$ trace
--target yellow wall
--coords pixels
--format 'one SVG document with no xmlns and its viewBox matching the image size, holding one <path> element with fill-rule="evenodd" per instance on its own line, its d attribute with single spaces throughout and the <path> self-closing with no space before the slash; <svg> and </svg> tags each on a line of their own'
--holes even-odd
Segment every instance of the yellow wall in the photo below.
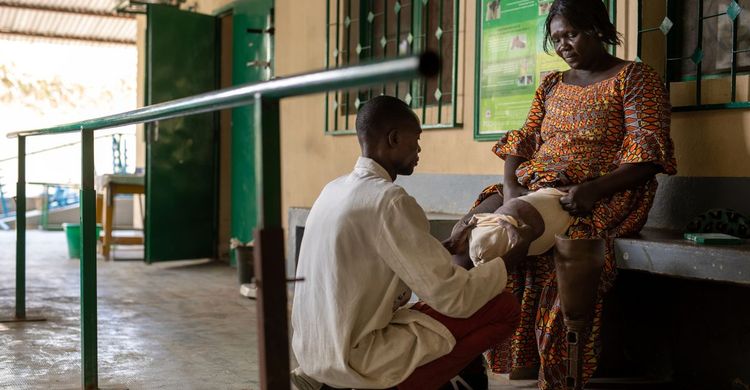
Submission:
<svg viewBox="0 0 750 390">
<path fill-rule="evenodd" d="M 283 206 L 310 206 L 325 183 L 350 170 L 359 152 L 355 136 L 323 136 L 324 99 L 321 95 L 285 100 L 282 107 Z M 721 110 L 673 114 L 672 134 L 675 142 L 679 176 L 750 176 L 750 110 Z M 463 100 L 463 128 L 425 131 L 422 137 L 422 153 L 417 173 L 486 174 L 499 174 L 502 170 L 502 161 L 490 154 L 491 143 L 473 141 L 475 8 L 472 1 L 462 1 L 460 12 L 460 59 L 463 63 L 463 72 L 459 72 L 459 84 L 464 93 L 458 97 Z M 286 75 L 320 69 L 325 62 L 325 0 L 306 1 L 276 0 L 276 74 Z M 625 44 L 617 53 L 628 59 L 636 58 L 635 32 L 636 28 L 635 0 L 619 0 L 618 5 L 618 29 L 624 34 Z"/>
<path fill-rule="evenodd" d="M 323 186 L 332 179 L 349 171 L 359 153 L 356 136 L 327 136 L 323 135 L 324 119 L 324 95 L 317 95 L 283 100 L 281 109 L 283 196 L 284 211 L 291 206 L 310 206 Z M 676 148 L 679 176 L 723 176 L 750 177 L 750 110 L 722 110 L 678 113 L 673 114 L 672 133 Z M 492 143 L 473 141 L 475 1 L 461 1 L 460 17 L 459 100 L 462 110 L 458 115 L 464 126 L 454 129 L 424 131 L 422 138 L 422 153 L 417 173 L 480 174 L 499 174 L 502 170 L 502 162 L 490 153 Z M 321 69 L 325 62 L 325 0 L 276 0 L 275 73 L 281 76 Z M 633 60 L 636 52 L 636 0 L 618 0 L 617 20 L 618 28 L 624 34 L 625 44 L 618 51 L 618 55 Z M 196 6 L 200 12 L 211 13 L 230 2 L 225 0 L 200 0 Z M 684 99 L 683 95 L 673 99 Z"/>
<path fill-rule="evenodd" d="M 283 207 L 296 206 L 310 206 L 323 186 L 332 179 L 350 171 L 359 153 L 356 136 L 327 136 L 323 135 L 325 102 L 323 96 L 312 96 L 285 100 L 282 105 Z M 442 130 L 430 130 L 423 132 L 421 144 L 423 148 L 417 173 L 484 174 L 500 174 L 503 162 L 490 153 L 491 143 L 473 141 L 473 103 L 475 10 L 471 2 L 461 2 L 459 47 L 460 51 L 459 81 L 459 100 L 463 101 L 463 111 L 457 114 L 464 124 L 461 128 Z M 276 73 L 281 76 L 321 69 L 325 62 L 325 0 L 306 1 L 276 0 Z"/>
<path fill-rule="evenodd" d="M 671 132 L 675 144 L 676 156 L 678 163 L 678 176 L 750 177 L 750 110 L 712 110 L 710 111 L 680 112 L 673 113 Z M 628 59 L 635 59 L 637 50 L 637 0 L 618 0 L 618 30 L 623 33 L 625 40 L 624 48 L 618 53 Z M 673 85 L 671 100 L 675 105 L 693 101 L 694 89 Z M 718 90 L 709 86 L 706 91 L 709 95 L 703 94 L 704 101 L 712 102 L 714 95 L 727 95 L 725 90 Z M 662 15 L 652 15 L 649 20 L 644 20 L 644 28 L 656 25 L 661 22 Z M 742 78 L 738 87 L 740 91 L 739 98 L 747 98 L 747 78 Z M 708 79 L 708 84 L 715 83 Z"/>
</svg>

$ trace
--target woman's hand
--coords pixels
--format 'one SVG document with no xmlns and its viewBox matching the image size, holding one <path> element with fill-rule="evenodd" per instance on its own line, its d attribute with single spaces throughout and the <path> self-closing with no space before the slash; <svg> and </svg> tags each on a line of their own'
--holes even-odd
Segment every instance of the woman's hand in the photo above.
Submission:
<svg viewBox="0 0 750 390">
<path fill-rule="evenodd" d="M 573 216 L 583 216 L 592 212 L 595 204 L 602 196 L 596 191 L 595 186 L 590 185 L 591 182 L 576 185 L 557 188 L 560 190 L 568 193 L 560 198 L 560 203 L 563 209 Z"/>
<path fill-rule="evenodd" d="M 593 210 L 595 202 L 603 198 L 611 196 L 618 192 L 627 190 L 644 184 L 649 180 L 653 179 L 656 174 L 660 171 L 660 167 L 656 164 L 651 162 L 645 162 L 641 163 L 626 163 L 621 165 L 611 172 L 587 182 L 582 183 L 577 185 L 558 187 L 558 189 L 564 192 L 569 192 L 565 196 L 561 197 L 560 202 L 564 210 L 575 216 L 581 216 L 589 214 Z"/>
</svg>

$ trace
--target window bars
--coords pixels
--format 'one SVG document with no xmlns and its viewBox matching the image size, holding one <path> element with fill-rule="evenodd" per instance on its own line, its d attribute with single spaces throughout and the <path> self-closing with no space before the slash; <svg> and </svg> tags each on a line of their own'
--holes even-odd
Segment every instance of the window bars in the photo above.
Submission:
<svg viewBox="0 0 750 390">
<path fill-rule="evenodd" d="M 424 129 L 459 127 L 457 120 L 457 98 L 458 38 L 459 0 L 327 0 L 326 19 L 326 69 L 391 58 L 430 50 L 438 53 L 443 61 L 440 71 L 436 79 L 386 83 L 366 89 L 353 89 L 333 91 L 326 94 L 325 115 L 325 134 L 354 134 L 354 122 L 358 108 L 372 97 L 382 94 L 396 96 L 408 104 L 420 118 Z"/>
<path fill-rule="evenodd" d="M 694 97 L 691 104 L 674 106 L 672 111 L 684 111 L 738 108 L 750 108 L 750 98 L 738 96 L 738 75 L 742 76 L 750 71 L 750 46 L 747 46 L 750 26 L 748 17 L 740 15 L 750 2 L 746 0 L 717 1 L 713 0 L 664 0 L 660 2 L 638 0 L 637 62 L 645 58 L 653 66 L 662 72 L 667 85 L 674 90 L 676 83 L 685 82 L 694 83 Z M 707 81 L 719 80 L 728 81 L 730 92 L 726 100 L 719 103 L 708 103 L 704 88 Z M 664 14 L 659 26 L 643 27 L 645 17 L 652 23 Z M 644 55 L 644 49 L 647 45 L 651 51 Z M 747 77 L 742 77 L 741 81 L 748 84 Z M 689 91 L 693 88 L 687 88 L 683 91 Z M 658 9 L 661 4 L 664 10 Z M 746 47 L 740 47 L 743 42 Z"/>
</svg>

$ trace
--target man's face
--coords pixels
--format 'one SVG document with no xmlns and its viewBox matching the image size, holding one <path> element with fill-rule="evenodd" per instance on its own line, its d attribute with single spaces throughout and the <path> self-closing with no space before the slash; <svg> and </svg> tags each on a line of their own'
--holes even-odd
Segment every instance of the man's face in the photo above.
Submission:
<svg viewBox="0 0 750 390">
<path fill-rule="evenodd" d="M 400 126 L 399 131 L 398 142 L 394 151 L 394 158 L 396 165 L 398 175 L 411 175 L 418 164 L 421 148 L 419 144 L 420 135 L 422 131 L 419 122 L 415 119 Z"/>
</svg>

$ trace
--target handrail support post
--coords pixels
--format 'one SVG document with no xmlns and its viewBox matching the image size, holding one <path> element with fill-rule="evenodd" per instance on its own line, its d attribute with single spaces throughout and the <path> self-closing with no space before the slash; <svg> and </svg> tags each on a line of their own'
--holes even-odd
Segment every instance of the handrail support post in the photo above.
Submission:
<svg viewBox="0 0 750 390">
<path fill-rule="evenodd" d="M 264 390 L 289 390 L 289 353 L 286 280 L 284 252 L 284 236 L 281 224 L 281 167 L 279 98 L 265 98 L 256 93 L 254 106 L 255 114 L 255 161 L 258 220 L 254 234 L 254 261 L 257 291 L 256 295 L 257 309 L 259 369 L 260 373 L 260 387 Z"/>
<path fill-rule="evenodd" d="M 26 137 L 18 137 L 18 174 L 16 196 L 16 232 L 17 236 L 16 243 L 16 300 L 15 315 L 16 319 L 26 319 L 25 273 L 26 237 L 26 177 L 25 173 Z"/>
<path fill-rule="evenodd" d="M 15 312 L 13 317 L 8 319 L 0 319 L 0 323 L 5 322 L 22 322 L 45 321 L 45 319 L 36 317 L 34 318 L 28 317 L 26 311 L 26 184 L 26 136 L 18 136 L 18 164 L 16 196 L 16 248 L 15 291 Z"/>
<path fill-rule="evenodd" d="M 80 196 L 81 246 L 80 271 L 81 320 L 82 382 L 84 390 L 94 389 L 98 388 L 97 340 L 97 285 L 96 246 L 97 242 L 96 231 L 96 191 L 94 187 L 94 141 L 93 130 L 87 130 L 81 129 L 82 170 Z"/>
</svg>

